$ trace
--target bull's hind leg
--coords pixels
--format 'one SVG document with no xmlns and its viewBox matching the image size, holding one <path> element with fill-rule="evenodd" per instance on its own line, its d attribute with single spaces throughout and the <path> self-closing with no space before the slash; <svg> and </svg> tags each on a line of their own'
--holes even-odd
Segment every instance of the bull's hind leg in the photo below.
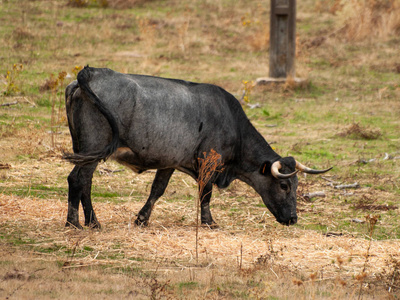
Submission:
<svg viewBox="0 0 400 300">
<path fill-rule="evenodd" d="M 153 207 L 155 203 L 163 194 L 174 171 L 174 169 L 163 169 L 161 170 L 157 170 L 157 172 L 151 188 L 151 192 L 149 197 L 142 209 L 141 209 L 135 222 L 136 225 L 142 225 L 147 226 Z"/>
<path fill-rule="evenodd" d="M 217 228 L 218 226 L 213 219 L 211 213 L 209 203 L 210 205 L 210 201 L 212 194 L 212 183 L 210 182 L 205 185 L 200 199 L 201 203 L 201 222 L 202 224 L 210 226 L 212 228 Z"/>
<path fill-rule="evenodd" d="M 92 206 L 91 197 L 91 193 L 92 177 L 98 163 L 93 163 L 88 165 L 82 166 L 75 166 L 74 168 L 68 177 L 69 190 L 68 197 L 68 210 L 67 221 L 66 226 L 73 226 L 80 229 L 83 227 L 79 223 L 79 202 L 81 201 L 84 212 L 85 218 L 85 225 L 92 227 L 100 228 L 100 225 L 97 219 Z"/>
</svg>

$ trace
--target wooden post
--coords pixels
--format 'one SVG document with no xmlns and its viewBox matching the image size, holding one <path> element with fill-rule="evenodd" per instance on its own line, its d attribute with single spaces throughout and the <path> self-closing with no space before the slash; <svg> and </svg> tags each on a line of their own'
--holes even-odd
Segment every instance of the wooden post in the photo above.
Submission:
<svg viewBox="0 0 400 300">
<path fill-rule="evenodd" d="M 273 78 L 285 78 L 289 76 L 295 78 L 295 57 L 296 35 L 296 0 L 271 0 L 270 25 L 270 55 L 269 76 Z"/>
</svg>

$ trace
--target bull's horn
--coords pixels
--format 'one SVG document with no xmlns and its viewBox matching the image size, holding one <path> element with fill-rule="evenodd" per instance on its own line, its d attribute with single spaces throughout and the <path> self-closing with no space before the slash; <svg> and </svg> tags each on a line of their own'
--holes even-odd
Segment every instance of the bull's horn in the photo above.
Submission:
<svg viewBox="0 0 400 300">
<path fill-rule="evenodd" d="M 327 172 L 333 168 L 333 167 L 323 170 L 317 170 L 311 169 L 296 161 L 296 169 L 304 173 L 313 174 L 319 174 Z"/>
<path fill-rule="evenodd" d="M 271 174 L 277 179 L 287 179 L 292 177 L 299 171 L 297 170 L 292 173 L 288 174 L 284 174 L 280 173 L 279 169 L 283 168 L 280 162 L 281 161 L 275 161 L 271 166 Z"/>
</svg>

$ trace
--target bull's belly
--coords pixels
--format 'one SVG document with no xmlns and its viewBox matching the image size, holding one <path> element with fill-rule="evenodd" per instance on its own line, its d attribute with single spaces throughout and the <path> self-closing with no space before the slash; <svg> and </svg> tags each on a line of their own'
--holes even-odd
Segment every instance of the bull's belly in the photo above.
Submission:
<svg viewBox="0 0 400 300">
<path fill-rule="evenodd" d="M 152 155 L 141 155 L 133 151 L 127 147 L 119 147 L 114 153 L 111 157 L 113 159 L 119 163 L 129 168 L 137 173 L 141 173 L 147 170 L 152 169 L 162 169 L 171 168 L 189 171 L 190 174 L 191 172 L 188 170 L 193 169 L 190 162 L 186 167 L 186 164 L 182 162 L 176 160 L 173 155 L 169 156 L 166 156 L 165 153 L 159 153 L 159 155 L 154 154 Z"/>
</svg>

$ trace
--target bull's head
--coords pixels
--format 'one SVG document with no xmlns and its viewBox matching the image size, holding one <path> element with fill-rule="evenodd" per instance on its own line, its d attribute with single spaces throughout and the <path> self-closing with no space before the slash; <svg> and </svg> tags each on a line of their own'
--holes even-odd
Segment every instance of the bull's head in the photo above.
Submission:
<svg viewBox="0 0 400 300">
<path fill-rule="evenodd" d="M 296 208 L 297 198 L 296 194 L 298 183 L 297 174 L 299 171 L 310 174 L 319 174 L 324 173 L 332 169 L 318 170 L 311 169 L 298 162 L 292 157 L 286 157 L 272 163 L 270 162 L 265 162 L 261 168 L 261 174 L 264 175 L 264 185 L 267 178 L 266 184 L 260 194 L 265 204 L 275 217 L 279 223 L 286 225 L 291 225 L 297 223 L 297 215 Z"/>
</svg>

